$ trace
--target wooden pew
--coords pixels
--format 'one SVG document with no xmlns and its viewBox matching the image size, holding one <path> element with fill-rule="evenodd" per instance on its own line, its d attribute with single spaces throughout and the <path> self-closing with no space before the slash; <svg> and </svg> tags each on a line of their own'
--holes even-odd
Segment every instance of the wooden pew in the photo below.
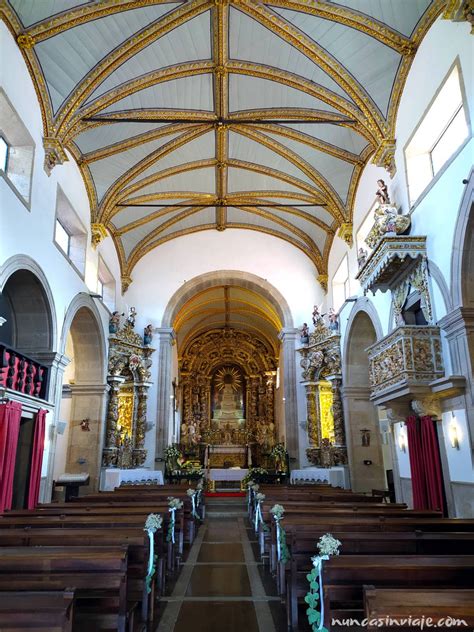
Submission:
<svg viewBox="0 0 474 632">
<path fill-rule="evenodd" d="M 72 632 L 72 626 L 74 611 L 74 602 L 75 598 L 73 589 L 67 589 L 63 591 L 26 591 L 18 592 L 8 591 L 0 592 L 0 630 L 11 632 Z"/>
<path fill-rule="evenodd" d="M 472 571 L 474 564 L 474 556 L 375 556 L 347 556 L 343 555 L 330 558 L 324 562 L 322 575 L 323 579 L 323 593 L 325 614 L 325 622 L 329 622 L 333 619 L 353 618 L 362 620 L 364 616 L 363 589 L 365 585 L 372 585 L 376 588 L 399 588 L 404 590 L 416 588 L 435 589 L 447 588 L 470 589 L 474 588 L 474 575 Z M 336 632 L 345 628 L 331 625 L 331 632 Z"/>
<path fill-rule="evenodd" d="M 76 604 L 73 626 L 86 626 L 91 632 L 98 630 L 116 629 L 121 632 L 134 630 L 134 618 L 136 603 L 127 601 L 127 573 L 128 551 L 126 546 L 119 547 L 89 547 L 82 549 L 67 547 L 36 547 L 6 548 L 0 549 L 0 592 L 12 591 L 64 590 L 69 586 L 74 585 Z"/>
<path fill-rule="evenodd" d="M 395 629 L 395 625 L 387 626 L 382 624 L 389 619 L 395 619 L 397 623 L 396 629 L 402 632 L 409 632 L 413 631 L 413 626 L 408 625 L 409 618 L 424 620 L 431 618 L 433 626 L 453 630 L 474 629 L 474 590 L 464 589 L 437 589 L 377 588 L 373 586 L 364 586 L 364 600 L 365 616 L 368 620 L 367 631 L 391 632 Z M 450 620 L 448 626 L 441 625 L 440 619 Z M 458 619 L 458 626 L 453 620 Z M 403 620 L 408 623 L 403 625 Z"/>
</svg>

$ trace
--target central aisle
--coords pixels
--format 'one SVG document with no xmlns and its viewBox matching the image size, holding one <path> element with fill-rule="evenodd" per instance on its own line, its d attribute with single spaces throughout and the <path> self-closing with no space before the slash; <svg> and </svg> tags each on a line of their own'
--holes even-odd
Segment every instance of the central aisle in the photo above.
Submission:
<svg viewBox="0 0 474 632">
<path fill-rule="evenodd" d="M 163 599 L 166 606 L 158 628 L 158 632 L 251 632 L 278 632 L 271 613 L 274 608 L 278 622 L 282 618 L 279 614 L 280 601 L 269 584 L 267 594 L 260 575 L 261 565 L 256 559 L 251 545 L 256 544 L 254 532 L 249 527 L 245 509 L 245 498 L 240 498 L 206 499 L 206 520 L 201 527 L 170 596 Z"/>
</svg>

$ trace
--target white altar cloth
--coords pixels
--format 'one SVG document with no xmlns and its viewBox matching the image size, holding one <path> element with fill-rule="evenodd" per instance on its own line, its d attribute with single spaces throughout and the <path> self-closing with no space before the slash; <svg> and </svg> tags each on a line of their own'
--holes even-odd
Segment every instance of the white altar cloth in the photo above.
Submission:
<svg viewBox="0 0 474 632">
<path fill-rule="evenodd" d="M 103 491 L 113 491 L 114 488 L 119 487 L 122 482 L 154 482 L 152 484 L 163 485 L 163 475 L 161 471 L 144 469 L 125 469 L 109 468 L 102 471 L 100 490 Z"/>
<path fill-rule="evenodd" d="M 311 467 L 297 470 L 292 470 L 290 476 L 290 483 L 294 484 L 300 482 L 305 482 L 309 481 L 314 482 L 326 482 L 335 487 L 341 487 L 347 489 L 350 487 L 346 468 L 342 466 L 338 467 L 326 468 Z"/>
<path fill-rule="evenodd" d="M 213 468 L 209 470 L 209 479 L 215 481 L 240 481 L 247 475 L 248 469 Z"/>
</svg>

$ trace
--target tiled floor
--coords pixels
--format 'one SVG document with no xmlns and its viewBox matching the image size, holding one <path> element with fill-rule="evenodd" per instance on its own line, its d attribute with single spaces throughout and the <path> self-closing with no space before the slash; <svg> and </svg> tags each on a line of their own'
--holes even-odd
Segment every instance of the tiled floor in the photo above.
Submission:
<svg viewBox="0 0 474 632">
<path fill-rule="evenodd" d="M 206 504 L 208 516 L 201 527 L 170 596 L 164 599 L 165 606 L 157 632 L 255 632 L 278 632 L 281 628 L 281 605 L 272 588 L 271 582 L 262 582 L 262 569 L 253 552 L 254 535 L 245 518 L 245 500 L 240 498 L 223 502 L 211 501 Z M 266 591 L 263 583 L 271 590 Z"/>
</svg>

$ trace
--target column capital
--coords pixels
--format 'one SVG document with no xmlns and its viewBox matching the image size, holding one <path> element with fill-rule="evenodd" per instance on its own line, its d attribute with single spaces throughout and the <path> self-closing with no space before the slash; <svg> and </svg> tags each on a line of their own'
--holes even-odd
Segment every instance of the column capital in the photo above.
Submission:
<svg viewBox="0 0 474 632">
<path fill-rule="evenodd" d="M 286 327 L 281 329 L 278 335 L 278 338 L 283 341 L 290 340 L 296 340 L 299 335 L 300 335 L 300 331 L 296 328 Z"/>
<path fill-rule="evenodd" d="M 69 365 L 71 361 L 69 357 L 63 354 L 55 352 L 36 352 L 32 354 L 29 354 L 33 359 L 42 364 L 49 367 L 63 370 Z"/>
<path fill-rule="evenodd" d="M 173 328 L 165 327 L 158 327 L 154 329 L 154 333 L 156 333 L 160 342 L 163 343 L 168 341 L 171 346 L 175 344 L 176 338 L 176 333 Z"/>
</svg>

